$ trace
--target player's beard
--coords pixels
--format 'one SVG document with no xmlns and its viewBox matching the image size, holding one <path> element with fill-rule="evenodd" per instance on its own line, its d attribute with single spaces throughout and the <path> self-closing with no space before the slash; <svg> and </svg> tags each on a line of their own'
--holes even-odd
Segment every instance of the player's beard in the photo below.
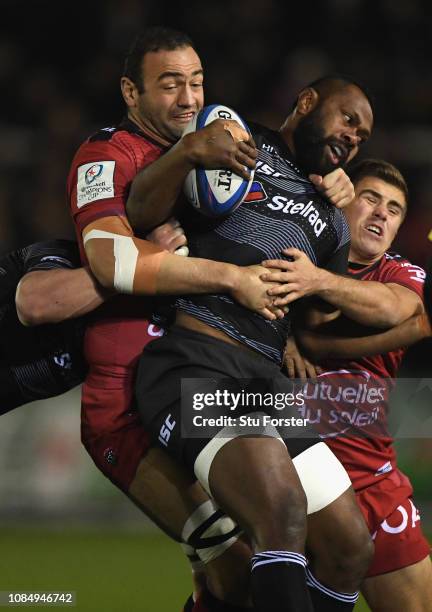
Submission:
<svg viewBox="0 0 432 612">
<path fill-rule="evenodd" d="M 334 138 L 324 136 L 324 132 L 321 124 L 321 120 L 318 107 L 305 116 L 298 125 L 293 134 L 297 164 L 308 174 L 313 173 L 324 176 L 333 170 L 338 167 L 342 167 L 346 164 L 346 159 L 342 159 L 336 166 L 325 154 L 325 147 L 333 142 Z"/>
</svg>

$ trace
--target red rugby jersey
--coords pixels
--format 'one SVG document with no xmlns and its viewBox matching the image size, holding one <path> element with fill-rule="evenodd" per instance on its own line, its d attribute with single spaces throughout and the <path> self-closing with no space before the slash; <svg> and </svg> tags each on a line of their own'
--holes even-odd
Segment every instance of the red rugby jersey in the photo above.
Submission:
<svg viewBox="0 0 432 612">
<path fill-rule="evenodd" d="M 71 212 L 76 229 L 82 264 L 88 265 L 82 239 L 82 231 L 90 223 L 98 219 L 109 216 L 126 216 L 126 204 L 131 183 L 138 172 L 161 156 L 169 147 L 169 143 L 155 140 L 154 136 L 145 133 L 132 121 L 125 119 L 119 126 L 104 128 L 85 141 L 78 150 L 72 162 L 67 183 L 68 196 Z M 96 310 L 87 329 L 85 345 L 85 355 L 89 364 L 133 366 L 140 354 L 144 345 L 148 339 L 149 327 L 149 317 L 152 311 L 152 299 L 130 296 L 116 296 Z M 160 330 L 150 324 L 150 334 L 160 335 Z"/>
<path fill-rule="evenodd" d="M 326 441 L 347 469 L 355 489 L 359 490 L 374 483 L 396 468 L 396 456 L 392 438 L 387 430 L 388 400 L 404 351 L 400 349 L 389 353 L 346 362 L 333 361 L 327 364 L 327 371 L 318 379 L 323 382 L 332 379 L 337 381 L 330 393 L 331 397 L 337 399 L 328 402 L 330 419 L 334 428 L 345 432 L 344 436 L 334 437 L 330 434 Z M 370 266 L 362 267 L 350 265 L 349 274 L 353 279 L 395 283 L 404 286 L 413 291 L 423 299 L 424 270 L 395 253 L 385 253 L 381 259 Z M 318 404 L 314 401 L 315 409 Z"/>
</svg>

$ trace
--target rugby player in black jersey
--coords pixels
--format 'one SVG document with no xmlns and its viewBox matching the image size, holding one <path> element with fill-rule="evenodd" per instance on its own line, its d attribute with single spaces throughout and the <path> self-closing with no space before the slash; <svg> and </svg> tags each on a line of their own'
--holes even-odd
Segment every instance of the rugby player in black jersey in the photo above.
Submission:
<svg viewBox="0 0 432 612">
<path fill-rule="evenodd" d="M 67 240 L 53 240 L 34 244 L 3 256 L 0 261 L 0 415 L 21 405 L 37 400 L 55 396 L 65 392 L 83 381 L 87 369 L 83 358 L 82 347 L 85 322 L 84 315 L 101 304 L 108 294 L 85 268 L 79 268 L 80 264 L 78 249 L 75 242 Z M 59 322 L 54 326 L 49 324 Z"/>
<path fill-rule="evenodd" d="M 279 368 L 285 340 L 289 330 L 289 319 L 268 323 L 236 306 L 227 296 L 211 295 L 199 297 L 187 296 L 177 301 L 177 324 L 166 337 L 155 341 L 142 354 L 137 385 L 137 396 L 142 418 L 158 443 L 190 468 L 228 514 L 238 520 L 255 545 L 251 581 L 254 610 L 352 610 L 358 587 L 370 561 L 371 543 L 344 470 L 331 454 L 324 456 L 311 431 L 296 432 L 285 440 L 290 454 L 280 440 L 278 430 L 266 431 L 266 437 L 246 437 L 239 431 L 223 431 L 211 439 L 182 438 L 180 431 L 180 378 L 272 379 L 273 387 L 262 386 L 261 390 L 289 390 Z M 345 272 L 349 243 L 346 221 L 317 192 L 307 174 L 322 175 L 350 161 L 372 129 L 372 110 L 368 97 L 356 83 L 336 76 L 317 81 L 300 93 L 294 110 L 278 133 L 251 125 L 258 152 L 255 180 L 262 195 L 261 200 L 246 201 L 231 217 L 208 225 L 202 220 L 184 218 L 192 256 L 223 257 L 228 262 L 255 263 L 289 245 L 304 249 L 315 262 L 339 272 Z M 169 215 L 180 191 L 183 180 L 195 162 L 187 152 L 195 135 L 191 134 L 137 176 L 130 192 L 128 211 L 135 229 L 145 230 Z M 307 509 L 310 514 L 308 524 L 308 546 L 312 553 L 311 597 L 307 591 L 304 550 Z M 214 393 L 226 390 L 215 386 Z"/>
</svg>

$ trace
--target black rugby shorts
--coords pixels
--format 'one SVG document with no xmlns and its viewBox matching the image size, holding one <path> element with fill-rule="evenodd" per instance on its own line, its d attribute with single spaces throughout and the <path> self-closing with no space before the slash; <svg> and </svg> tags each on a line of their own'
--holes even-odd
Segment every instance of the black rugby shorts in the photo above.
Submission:
<svg viewBox="0 0 432 612">
<path fill-rule="evenodd" d="M 249 389 L 257 393 L 292 392 L 292 384 L 275 363 L 260 355 L 251 351 L 185 328 L 174 326 L 169 332 L 146 346 L 140 359 L 136 382 L 137 405 L 145 427 L 152 437 L 153 442 L 164 448 L 174 457 L 192 470 L 197 456 L 215 434 L 204 437 L 190 437 L 185 430 L 185 407 L 190 414 L 192 389 L 184 384 L 182 397 L 182 379 L 208 379 L 199 390 L 213 393 L 226 389 L 239 390 L 243 381 L 250 381 Z M 295 433 L 287 434 L 286 429 L 278 430 L 292 458 L 319 442 L 318 434 L 309 426 L 294 429 Z M 299 418 L 296 408 L 284 408 L 283 417 Z M 242 406 L 241 414 L 256 413 L 257 406 Z M 275 416 L 270 409 L 258 409 Z"/>
</svg>

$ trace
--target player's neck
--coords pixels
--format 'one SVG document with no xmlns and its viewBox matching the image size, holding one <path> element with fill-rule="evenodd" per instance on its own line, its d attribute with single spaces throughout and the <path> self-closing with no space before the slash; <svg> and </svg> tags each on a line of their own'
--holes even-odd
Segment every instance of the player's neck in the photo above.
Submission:
<svg viewBox="0 0 432 612">
<path fill-rule="evenodd" d="M 373 264 L 380 260 L 383 254 L 368 257 L 367 255 L 357 252 L 350 248 L 349 258 L 349 262 L 352 263 L 361 265 L 368 266 Z"/>
<path fill-rule="evenodd" d="M 128 115 L 128 119 L 137 125 L 143 133 L 154 140 L 159 143 L 164 147 L 170 147 L 173 143 L 168 141 L 164 138 L 157 132 L 153 130 L 138 117 L 129 112 Z"/>
</svg>

